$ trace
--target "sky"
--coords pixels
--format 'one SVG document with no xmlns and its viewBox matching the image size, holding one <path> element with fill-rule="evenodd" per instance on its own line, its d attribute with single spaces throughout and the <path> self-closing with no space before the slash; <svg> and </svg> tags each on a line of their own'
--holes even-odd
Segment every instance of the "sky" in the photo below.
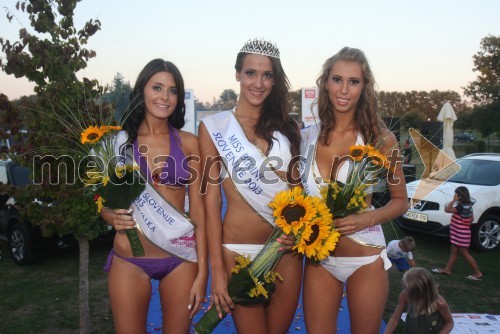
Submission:
<svg viewBox="0 0 500 334">
<path fill-rule="evenodd" d="M 355 47 L 363 50 L 368 58 L 376 79 L 379 91 L 410 91 L 451 90 L 463 95 L 463 88 L 476 79 L 477 73 L 473 72 L 473 57 L 480 49 L 481 39 L 489 35 L 500 36 L 500 1 L 496 0 L 428 0 L 410 1 L 368 0 L 348 1 L 326 0 L 255 0 L 251 1 L 223 0 L 199 1 L 191 0 L 175 1 L 142 0 L 82 0 L 75 9 L 75 25 L 79 30 L 88 19 L 100 19 L 102 29 L 91 37 L 86 47 L 97 52 L 97 57 L 90 60 L 86 69 L 79 72 L 77 76 L 100 80 L 102 85 L 110 84 L 116 74 L 120 72 L 133 87 L 138 74 L 147 62 L 155 58 L 163 58 L 176 64 L 184 78 L 186 88 L 193 89 L 197 100 L 211 103 L 226 89 L 239 90 L 235 77 L 234 64 L 237 53 L 248 39 L 264 38 L 277 44 L 280 50 L 282 64 L 294 90 L 314 86 L 324 61 L 345 46 Z M 27 14 L 15 10 L 16 0 L 0 0 L 0 37 L 16 41 L 20 27 L 30 27 Z M 23 78 L 18 79 L 0 72 L 0 91 L 12 100 L 33 93 L 33 85 Z M 10 23 L 4 16 L 8 7 L 18 18 Z"/>
</svg>

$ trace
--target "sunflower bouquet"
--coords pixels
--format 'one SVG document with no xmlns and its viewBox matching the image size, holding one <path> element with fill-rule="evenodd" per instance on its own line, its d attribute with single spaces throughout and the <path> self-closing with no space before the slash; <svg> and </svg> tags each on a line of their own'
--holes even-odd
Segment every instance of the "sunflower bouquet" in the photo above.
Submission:
<svg viewBox="0 0 500 334">
<path fill-rule="evenodd" d="M 367 208 L 366 197 L 372 187 L 391 170 L 390 163 L 385 155 L 371 145 L 357 145 L 350 147 L 348 159 L 352 161 L 352 167 L 350 170 L 345 184 L 339 181 L 331 181 L 320 190 L 323 198 L 334 217 L 344 217 L 350 214 L 362 211 Z"/>
<path fill-rule="evenodd" d="M 299 186 L 286 191 L 279 192 L 269 204 L 273 210 L 276 226 L 268 240 L 255 259 L 251 261 L 243 256 L 235 258 L 237 263 L 232 270 L 232 274 L 228 284 L 228 292 L 234 302 L 240 304 L 256 304 L 263 303 L 269 300 L 276 287 L 275 283 L 277 279 L 283 280 L 280 274 L 273 271 L 284 252 L 282 244 L 275 240 L 285 233 L 295 238 L 295 244 L 292 249 L 313 259 L 320 260 L 328 256 L 329 252 L 334 250 L 340 234 L 332 228 L 332 217 L 322 198 L 307 196 Z M 212 332 L 225 316 L 219 318 L 216 308 L 210 308 L 195 326 L 195 334 L 207 334 Z"/>
<path fill-rule="evenodd" d="M 104 206 L 114 209 L 128 209 L 133 202 L 145 188 L 145 183 L 142 179 L 138 170 L 138 166 L 133 163 L 123 162 L 123 156 L 117 154 L 115 144 L 118 133 L 122 128 L 121 126 L 134 109 L 129 106 L 121 116 L 117 125 L 111 125 L 117 123 L 114 119 L 114 110 L 107 105 L 97 105 L 91 101 L 84 107 L 63 105 L 58 107 L 59 112 L 54 116 L 67 130 L 58 135 L 72 143 L 70 151 L 73 156 L 77 156 L 82 158 L 78 166 L 82 168 L 80 178 L 84 185 L 92 189 L 93 197 L 98 214 Z M 144 250 L 139 238 L 137 228 L 125 231 L 130 242 L 134 258 L 144 256 Z"/>
<path fill-rule="evenodd" d="M 121 126 L 111 126 L 103 125 L 101 126 L 90 126 L 83 130 L 81 134 L 80 142 L 90 158 L 91 162 L 85 173 L 86 177 L 83 181 L 85 185 L 93 187 L 95 193 L 94 198 L 99 213 L 104 206 L 116 209 L 128 209 L 133 201 L 138 197 L 145 187 L 144 181 L 142 183 L 137 164 L 125 164 L 118 161 L 114 145 L 117 132 L 121 130 Z M 130 243 L 134 258 L 144 256 L 144 249 L 140 241 L 137 229 L 135 228 L 125 231 Z"/>
</svg>

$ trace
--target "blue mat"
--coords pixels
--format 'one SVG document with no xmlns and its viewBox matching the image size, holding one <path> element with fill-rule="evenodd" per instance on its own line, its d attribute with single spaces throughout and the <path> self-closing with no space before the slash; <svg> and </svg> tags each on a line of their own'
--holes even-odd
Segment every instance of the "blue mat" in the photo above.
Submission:
<svg viewBox="0 0 500 334">
<path fill-rule="evenodd" d="M 162 318 L 161 307 L 159 299 L 158 285 L 158 281 L 152 280 L 153 288 L 149 309 L 147 325 L 147 334 L 162 333 Z M 293 321 L 288 331 L 289 334 L 293 334 L 306 333 L 304 319 L 303 320 L 302 297 L 301 295 L 299 302 Z M 344 297 L 341 304 L 341 309 L 338 316 L 338 326 L 337 333 L 350 333 L 350 329 L 349 312 L 347 306 L 347 299 Z M 215 334 L 237 334 L 234 324 L 230 315 L 228 315 L 218 326 L 213 332 Z M 201 317 L 207 309 L 209 304 L 208 302 L 203 304 L 202 309 L 194 318 L 193 323 L 196 323 Z M 386 327 L 385 322 L 382 322 L 380 333 L 383 333 Z M 207 296 L 209 296 L 210 291 L 207 291 Z"/>
</svg>

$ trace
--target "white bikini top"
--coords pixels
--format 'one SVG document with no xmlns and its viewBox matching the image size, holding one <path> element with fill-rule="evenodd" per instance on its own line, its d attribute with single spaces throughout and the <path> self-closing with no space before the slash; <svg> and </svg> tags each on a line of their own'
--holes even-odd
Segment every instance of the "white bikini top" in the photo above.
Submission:
<svg viewBox="0 0 500 334">
<path fill-rule="evenodd" d="M 340 182 L 345 183 L 347 182 L 347 178 L 350 170 L 352 167 L 352 163 L 350 159 L 345 159 L 341 164 L 337 170 L 337 174 L 336 174 L 334 179 Z M 316 151 L 314 155 L 313 166 L 313 171 L 317 180 L 321 180 L 319 184 L 322 187 L 328 185 L 322 177 L 317 166 L 315 156 L 316 158 Z M 360 132 L 358 132 L 355 145 L 364 145 L 364 141 L 362 136 Z"/>
<path fill-rule="evenodd" d="M 292 158 L 290 147 L 290 143 L 287 137 L 280 132 L 276 131 L 272 134 L 275 139 L 272 139 L 273 144 L 271 149 L 267 157 L 269 164 L 275 169 L 279 171 L 287 171 Z"/>
</svg>

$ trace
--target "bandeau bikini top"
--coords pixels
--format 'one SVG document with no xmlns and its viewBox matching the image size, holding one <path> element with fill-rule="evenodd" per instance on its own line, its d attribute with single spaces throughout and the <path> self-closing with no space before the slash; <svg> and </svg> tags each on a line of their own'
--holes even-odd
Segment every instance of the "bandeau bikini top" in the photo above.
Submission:
<svg viewBox="0 0 500 334">
<path fill-rule="evenodd" d="M 188 160 L 182 151 L 180 145 L 181 141 L 178 132 L 178 130 L 169 125 L 170 154 L 166 156 L 160 173 L 156 173 L 152 175 L 147 162 L 147 158 L 139 153 L 137 138 L 133 144 L 134 150 L 134 157 L 141 170 L 149 178 L 147 179 L 155 184 L 160 184 L 178 187 L 183 187 L 188 183 L 190 174 L 188 171 Z M 159 158 L 160 157 L 156 157 L 155 160 Z"/>
</svg>

